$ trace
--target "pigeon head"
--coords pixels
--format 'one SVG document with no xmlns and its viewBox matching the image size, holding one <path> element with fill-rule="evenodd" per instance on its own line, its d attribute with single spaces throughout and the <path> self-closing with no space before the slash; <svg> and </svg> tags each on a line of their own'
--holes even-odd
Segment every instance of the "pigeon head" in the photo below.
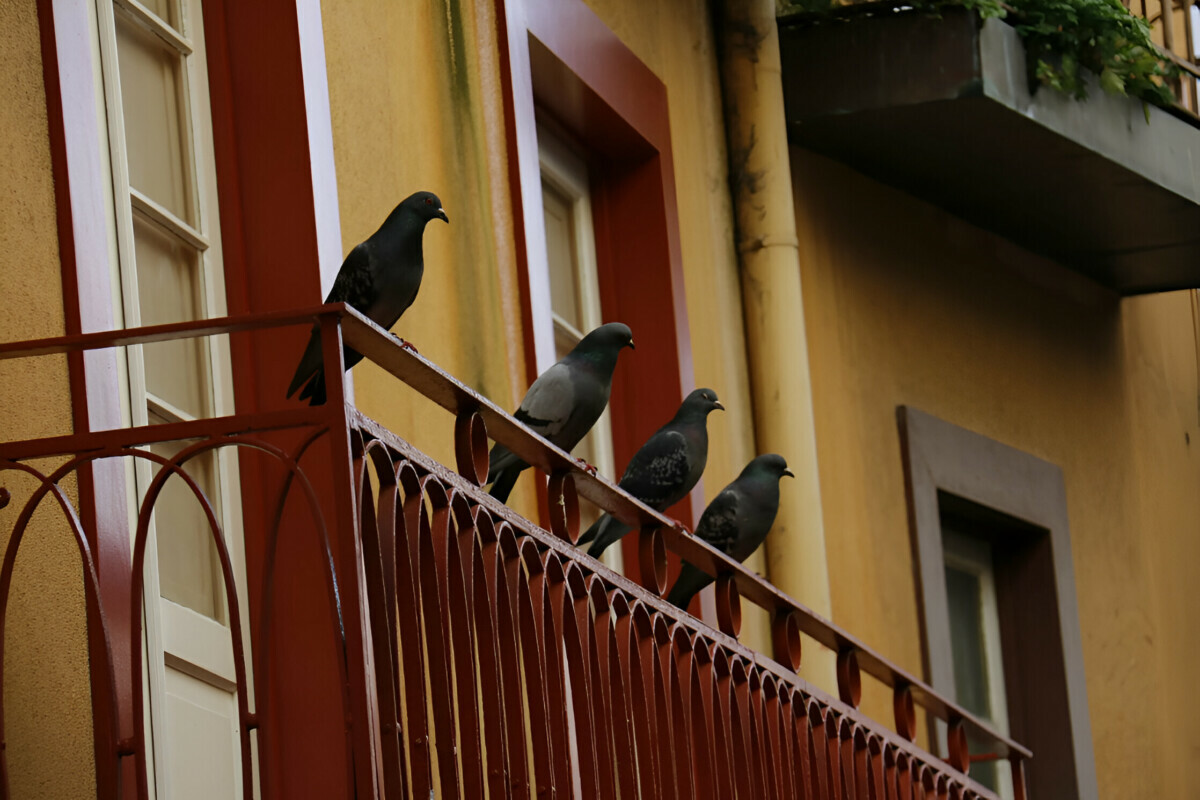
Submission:
<svg viewBox="0 0 1200 800">
<path fill-rule="evenodd" d="M 720 402 L 714 390 L 703 388 L 699 388 L 692 391 L 684 400 L 677 413 L 676 419 L 703 419 L 714 410 L 724 410 L 725 408 Z"/>
<path fill-rule="evenodd" d="M 622 349 L 626 347 L 634 348 L 632 333 L 629 327 L 621 323 L 607 323 L 596 328 L 587 334 L 572 351 L 570 355 L 591 360 L 610 360 L 614 365 L 617 356 Z"/>
<path fill-rule="evenodd" d="M 424 224 L 434 219 L 439 219 L 445 222 L 449 222 L 447 214 L 443 209 L 441 200 L 433 193 L 422 190 L 411 195 L 400 203 L 397 210 L 416 217 Z"/>
<path fill-rule="evenodd" d="M 794 473 L 789 469 L 784 458 L 777 454 L 765 454 L 757 457 L 747 464 L 742 473 L 743 476 L 770 476 L 780 480 L 783 476 L 795 477 Z"/>
</svg>

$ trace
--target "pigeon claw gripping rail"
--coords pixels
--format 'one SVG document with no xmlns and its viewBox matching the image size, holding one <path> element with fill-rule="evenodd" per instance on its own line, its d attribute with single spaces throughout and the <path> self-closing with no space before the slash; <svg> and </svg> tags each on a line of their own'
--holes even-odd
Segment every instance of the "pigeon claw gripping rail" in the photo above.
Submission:
<svg viewBox="0 0 1200 800">
<path fill-rule="evenodd" d="M 298 338 L 318 322 L 325 361 L 340 367 L 344 343 L 453 415 L 454 465 L 447 468 L 345 402 L 340 369 L 325 372 L 329 403 L 314 408 L 284 404 L 234 416 L 0 443 L 0 533 L 7 541 L 0 581 L 0 644 L 21 540 L 43 533 L 32 517 L 46 499 L 65 517 L 80 555 L 90 635 L 97 797 L 148 796 L 150 740 L 142 718 L 149 691 L 142 679 L 142 570 L 151 516 L 166 480 L 186 486 L 203 514 L 216 552 L 235 668 L 236 740 L 244 797 L 283 798 L 319 784 L 330 797 L 498 797 L 542 795 L 600 798 L 994 798 L 969 776 L 968 736 L 1012 764 L 1016 796 L 1024 799 L 1023 762 L 1030 754 L 867 646 L 622 491 L 352 310 L 338 303 L 304 311 L 265 314 L 0 345 L 0 358 L 30 357 L 193 337 L 293 328 Z M 138 509 L 136 532 L 93 529 L 60 486 L 104 459 L 137 459 L 149 464 L 151 484 Z M 190 460 L 224 448 L 243 451 L 244 540 L 248 597 L 238 592 L 218 513 L 185 468 Z M 485 493 L 489 435 L 549 478 L 549 531 L 521 516 Z M 639 585 L 575 548 L 579 535 L 579 496 L 639 530 Z M 674 552 L 716 579 L 716 628 L 665 602 L 667 552 Z M 837 655 L 837 697 L 799 678 L 803 634 Z M 756 652 L 739 642 L 743 602 L 760 606 L 771 618 L 771 654 Z M 871 718 L 858 709 L 864 673 L 893 690 L 894 726 Z M 97 573 L 93 556 L 106 537 L 133 539 L 129 572 Z M 942 759 L 917 745 L 917 706 L 948 725 L 949 752 Z M 9 759 L 19 748 L 0 748 L 3 797 L 8 797 Z M 160 441 L 184 443 L 170 458 L 145 447 Z M 293 573 L 302 556 L 309 572 L 303 583 Z M 0 727 L 11 696 L 0 692 Z M 311 758 L 313 741 L 320 741 L 322 758 Z"/>
</svg>

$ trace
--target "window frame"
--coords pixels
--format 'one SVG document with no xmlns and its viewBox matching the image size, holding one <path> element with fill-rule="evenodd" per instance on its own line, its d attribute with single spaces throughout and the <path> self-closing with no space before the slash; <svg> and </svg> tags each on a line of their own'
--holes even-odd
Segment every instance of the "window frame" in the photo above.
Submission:
<svg viewBox="0 0 1200 800">
<path fill-rule="evenodd" d="M 203 9 L 227 303 L 231 315 L 314 306 L 332 283 L 343 258 L 324 47 L 319 4 L 269 0 L 248 4 L 230 0 L 206 0 Z M 96 103 L 101 79 L 97 49 L 79 44 L 98 41 L 95 4 L 36 0 L 62 275 L 65 331 L 69 336 L 125 326 L 114 300 L 113 185 L 103 112 Z M 78 507 L 96 568 L 114 664 L 130 664 L 131 549 L 128 533 L 129 478 L 118 460 L 98 460 L 78 468 Z M 347 766 L 339 755 L 345 727 L 341 708 L 315 697 L 305 708 L 276 708 L 277 729 L 267 748 L 276 753 L 298 745 L 323 747 L 330 757 L 299 762 L 298 768 L 275 776 L 284 794 L 292 787 L 329 795 L 346 784 Z M 238 415 L 276 407 L 307 331 L 297 328 L 232 339 L 230 346 Z M 99 619 L 88 618 L 97 796 L 119 796 L 118 736 L 131 730 L 132 681 L 117 669 L 113 702 L 103 669 L 106 643 Z M 121 396 L 127 381 L 119 348 L 67 354 L 74 432 L 83 433 L 129 426 Z M 238 454 L 246 531 L 261 531 L 272 512 L 266 497 L 272 480 L 257 462 Z M 338 673 L 332 664 L 292 664 L 283 658 L 274 664 L 272 681 L 302 680 L 338 687 Z M 288 619 L 276 626 L 277 642 L 302 641 L 304 621 Z M 251 612 L 263 591 L 258 569 L 248 575 Z M 372 785 L 368 769 L 358 765 L 354 779 L 362 792 Z M 334 503 L 332 488 L 320 482 L 315 488 L 322 502 Z M 135 791 L 135 782 L 124 781 L 125 796 Z"/>
<path fill-rule="evenodd" d="M 908 406 L 898 406 L 897 413 L 922 618 L 927 675 L 935 691 L 956 696 L 944 571 L 945 559 L 941 521 L 946 497 L 954 498 L 965 513 L 976 514 L 1000 548 L 994 549 L 1005 657 L 1009 720 L 1013 735 L 1036 754 L 1025 767 L 1030 796 L 1089 797 L 1098 796 L 1063 473 L 1056 465 Z M 1037 592 L 1029 601 L 1041 605 L 1039 616 L 1019 618 L 1004 597 L 1013 596 L 1016 584 Z M 1009 644 L 1032 636 L 1054 645 L 1041 650 L 1035 664 Z M 1037 725 L 1021 709 L 1032 706 L 1040 711 Z M 1006 565 L 1000 562 L 1003 547 L 1018 555 Z M 1013 622 L 1019 619 L 1022 629 L 1014 631 Z"/>
<path fill-rule="evenodd" d="M 683 273 L 666 86 L 582 0 L 504 0 L 500 37 L 510 176 L 518 258 L 526 268 L 518 270 L 526 344 L 527 379 L 532 382 L 554 359 L 537 137 L 537 112 L 542 112 L 587 149 L 598 274 L 604 319 L 629 324 L 639 347 L 634 355 L 619 361 L 610 400 L 615 464 L 626 465 L 643 442 L 674 413 L 694 382 Z M 691 526 L 703 510 L 703 488 L 699 485 L 686 500 L 666 511 Z M 637 579 L 636 535 L 622 541 L 627 575 Z M 640 291 L 620 290 L 635 285 Z"/>
</svg>

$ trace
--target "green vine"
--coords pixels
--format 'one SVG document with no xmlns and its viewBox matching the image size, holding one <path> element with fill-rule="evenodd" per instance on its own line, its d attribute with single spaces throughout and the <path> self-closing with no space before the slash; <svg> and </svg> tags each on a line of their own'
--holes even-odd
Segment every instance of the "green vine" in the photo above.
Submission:
<svg viewBox="0 0 1200 800">
<path fill-rule="evenodd" d="M 913 0 L 904 4 L 917 12 L 936 13 L 945 6 L 960 6 L 976 12 L 983 18 L 1004 18 L 1013 24 L 1026 46 L 1031 72 L 1040 83 L 1080 99 L 1087 98 L 1086 72 L 1096 75 L 1102 88 L 1110 93 L 1122 94 L 1164 107 L 1175 105 L 1175 97 L 1168 82 L 1178 75 L 1178 68 L 1164 57 L 1151 40 L 1149 27 L 1145 20 L 1132 14 L 1117 0 L 945 0 Z M 821 14 L 846 8 L 837 0 L 788 0 L 788 10 Z"/>
</svg>

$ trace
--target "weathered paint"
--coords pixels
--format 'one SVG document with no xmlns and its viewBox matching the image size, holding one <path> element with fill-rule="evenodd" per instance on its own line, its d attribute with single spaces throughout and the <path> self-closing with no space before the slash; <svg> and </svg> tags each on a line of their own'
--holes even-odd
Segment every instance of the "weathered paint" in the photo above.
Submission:
<svg viewBox="0 0 1200 800">
<path fill-rule="evenodd" d="M 1064 469 L 1098 783 L 1105 798 L 1184 796 L 1200 779 L 1195 743 L 1200 733 L 1192 668 L 1200 654 L 1192 620 L 1200 610 L 1193 587 L 1200 578 L 1200 419 L 1193 309 L 1188 291 L 1121 300 L 1052 263 L 817 155 L 795 148 L 791 151 L 826 521 L 834 619 L 907 668 L 923 674 L 920 625 L 895 408 L 906 404 L 1052 462 Z M 890 697 L 868 682 L 863 709 L 874 718 L 888 719 Z"/>
<path fill-rule="evenodd" d="M 17 561 L 5 639 L 6 744 L 14 797 L 79 798 L 95 796 L 88 654 L 79 556 L 62 516 L 47 505 L 35 518 Z M 65 334 L 56 214 L 36 1 L 21 0 L 0 4 L 0 188 L 0 278 L 6 297 L 0 317 L 0 340 L 8 341 Z M 31 361 L 7 361 L 0 364 L 0 437 L 7 439 L 60 435 L 73 432 L 66 359 L 62 356 Z M 0 481 L 17 498 L 27 495 L 33 483 L 7 474 Z M 19 511 L 17 502 L 0 511 L 0 526 L 7 530 Z M 67 489 L 73 500 L 74 484 Z"/>
<path fill-rule="evenodd" d="M 734 248 L 733 217 L 728 185 L 720 86 L 711 20 L 706 3 L 687 0 L 663 3 L 631 2 L 627 0 L 589 0 L 589 6 L 667 86 L 685 283 L 696 385 L 710 387 L 717 391 L 728 411 L 709 420 L 710 450 L 703 484 L 707 501 L 713 499 L 756 453 L 737 260 Z M 765 646 L 770 640 L 765 619 L 748 607 L 742 637 L 750 646 Z M 765 559 L 760 551 L 746 563 L 765 574 Z"/>
<path fill-rule="evenodd" d="M 415 190 L 432 190 L 440 196 L 451 221 L 449 227 L 434 221 L 425 233 L 425 273 L 419 298 L 393 330 L 450 372 L 504 406 L 515 408 L 526 388 L 516 260 L 508 183 L 493 2 L 459 0 L 413 5 L 344 0 L 323 9 L 340 210 L 345 251 L 372 234 L 396 203 Z M 373 365 L 365 363 L 354 370 L 356 402 L 363 411 L 445 463 L 453 463 L 452 428 L 441 413 Z M 531 484 L 524 482 L 512 500 L 528 514 L 533 514 Z"/>
</svg>

